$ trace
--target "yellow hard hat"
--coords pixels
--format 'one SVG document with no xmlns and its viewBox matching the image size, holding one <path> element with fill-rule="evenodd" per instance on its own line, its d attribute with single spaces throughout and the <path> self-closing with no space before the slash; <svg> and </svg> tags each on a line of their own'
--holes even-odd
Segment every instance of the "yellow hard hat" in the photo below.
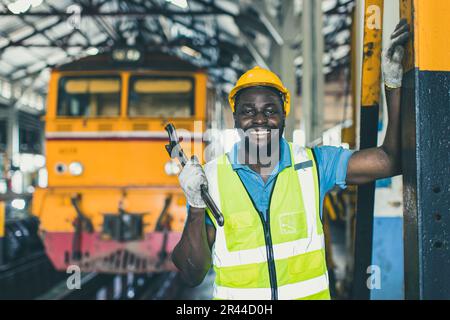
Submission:
<svg viewBox="0 0 450 320">
<path fill-rule="evenodd" d="M 284 96 L 284 109 L 287 116 L 290 111 L 290 94 L 287 88 L 285 88 L 279 77 L 274 73 L 269 70 L 257 66 L 242 75 L 237 82 L 235 86 L 231 91 L 229 95 L 229 101 L 232 111 L 235 112 L 235 97 L 238 92 L 243 89 L 256 86 L 267 86 L 272 87 L 276 89 L 281 92 Z"/>
</svg>

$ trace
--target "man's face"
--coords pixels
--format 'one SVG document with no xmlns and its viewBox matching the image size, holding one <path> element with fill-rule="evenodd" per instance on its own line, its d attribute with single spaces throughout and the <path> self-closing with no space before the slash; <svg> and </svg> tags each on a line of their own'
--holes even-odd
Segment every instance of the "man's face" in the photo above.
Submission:
<svg viewBox="0 0 450 320">
<path fill-rule="evenodd" d="M 247 139 L 248 143 L 260 149 L 269 147 L 272 141 L 278 141 L 282 136 L 284 128 L 286 115 L 283 106 L 282 101 L 279 95 L 270 89 L 263 87 L 253 87 L 243 90 L 240 94 L 236 102 L 236 109 L 234 114 L 235 126 L 239 131 L 241 138 Z"/>
</svg>

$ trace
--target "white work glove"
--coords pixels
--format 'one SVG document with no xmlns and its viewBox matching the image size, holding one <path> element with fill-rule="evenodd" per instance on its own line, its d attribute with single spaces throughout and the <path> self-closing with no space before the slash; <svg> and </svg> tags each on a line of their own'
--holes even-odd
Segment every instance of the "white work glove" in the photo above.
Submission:
<svg viewBox="0 0 450 320">
<path fill-rule="evenodd" d="M 403 72 L 403 68 L 402 63 L 405 51 L 404 46 L 407 42 L 409 38 L 409 26 L 404 18 L 397 26 L 391 37 L 391 42 L 389 46 L 383 53 L 383 61 L 382 68 L 384 80 L 386 86 L 393 89 L 402 87 Z"/>
<path fill-rule="evenodd" d="M 201 190 L 200 188 L 202 184 L 207 184 L 206 176 L 201 166 L 196 159 L 190 159 L 186 164 L 182 170 L 178 177 L 180 185 L 184 192 L 189 205 L 195 208 L 206 208 L 206 205 L 201 196 Z"/>
</svg>

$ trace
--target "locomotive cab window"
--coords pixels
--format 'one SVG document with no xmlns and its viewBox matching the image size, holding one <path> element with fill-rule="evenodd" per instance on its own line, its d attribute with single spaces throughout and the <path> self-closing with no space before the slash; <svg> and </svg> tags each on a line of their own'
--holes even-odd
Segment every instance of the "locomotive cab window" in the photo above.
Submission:
<svg viewBox="0 0 450 320">
<path fill-rule="evenodd" d="M 59 94 L 57 115 L 65 117 L 118 117 L 120 114 L 120 95 L 121 87 L 120 78 L 116 77 L 100 78 L 77 78 L 71 77 L 61 79 L 59 85 Z"/>
<path fill-rule="evenodd" d="M 129 104 L 128 115 L 131 117 L 155 117 L 174 118 L 189 117 L 193 115 L 194 107 L 194 90 L 193 79 L 185 78 L 172 78 L 174 79 L 162 78 L 133 77 L 130 82 Z"/>
</svg>

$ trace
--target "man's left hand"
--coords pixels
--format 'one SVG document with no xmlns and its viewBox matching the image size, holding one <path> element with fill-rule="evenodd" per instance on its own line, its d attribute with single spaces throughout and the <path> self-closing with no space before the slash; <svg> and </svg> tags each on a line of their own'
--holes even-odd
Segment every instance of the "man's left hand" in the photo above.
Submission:
<svg viewBox="0 0 450 320">
<path fill-rule="evenodd" d="M 391 36 L 391 42 L 388 48 L 384 51 L 383 56 L 383 61 L 382 68 L 384 77 L 385 85 L 390 88 L 394 89 L 402 87 L 403 69 L 402 62 L 404 55 L 404 46 L 407 42 L 410 36 L 409 27 L 406 20 L 402 19 Z"/>
</svg>

